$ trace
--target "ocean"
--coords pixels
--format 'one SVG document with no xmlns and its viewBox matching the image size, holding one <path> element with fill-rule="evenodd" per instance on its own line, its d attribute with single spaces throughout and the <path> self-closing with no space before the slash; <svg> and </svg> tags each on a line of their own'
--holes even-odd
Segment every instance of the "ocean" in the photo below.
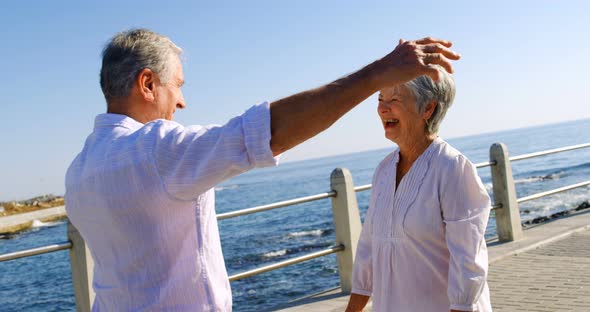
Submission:
<svg viewBox="0 0 590 312">
<path fill-rule="evenodd" d="M 331 203 L 330 199 L 317 201 L 221 221 L 219 225 L 226 265 L 229 275 L 326 248 L 334 243 Z M 370 184 L 375 166 L 394 149 L 393 143 L 391 148 L 282 164 L 278 167 L 254 170 L 227 181 L 216 187 L 217 212 L 221 213 L 330 191 L 329 173 L 336 167 L 348 168 L 352 174 L 355 185 Z M 52 253 L 0 263 L 0 311 L 75 311 L 68 252 L 60 251 Z M 264 311 L 283 303 L 339 285 L 336 255 L 327 256 L 241 280 L 232 282 L 234 311 Z M 549 149 L 590 142 L 590 119 L 450 139 L 446 140 L 475 163 L 487 161 L 490 145 L 498 141 L 506 144 L 512 156 Z M 586 148 L 512 163 L 518 197 L 588 180 L 590 176 L 590 148 Z M 38 223 L 30 230 L 12 235 L 0 236 L 0 254 L 66 241 L 66 222 Z M 522 222 L 573 208 L 590 199 L 590 188 L 586 187 L 520 204 Z M 363 219 L 367 209 L 370 190 L 357 193 L 360 212 Z M 487 189 L 491 192 L 490 167 L 477 170 Z M 495 236 L 495 220 L 492 215 L 486 231 L 487 239 Z"/>
</svg>

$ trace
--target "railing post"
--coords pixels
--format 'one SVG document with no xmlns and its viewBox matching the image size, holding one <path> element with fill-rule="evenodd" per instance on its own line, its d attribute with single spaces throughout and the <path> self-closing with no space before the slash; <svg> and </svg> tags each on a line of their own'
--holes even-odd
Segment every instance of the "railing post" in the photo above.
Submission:
<svg viewBox="0 0 590 312">
<path fill-rule="evenodd" d="M 75 297 L 76 309 L 79 312 L 90 312 L 95 295 L 92 287 L 93 275 L 93 260 L 91 254 L 78 230 L 68 220 L 68 238 L 72 243 L 72 247 L 70 250 L 70 258 L 72 279 Z"/>
<path fill-rule="evenodd" d="M 523 235 L 521 223 L 520 214 L 513 178 L 511 164 L 507 147 L 502 143 L 494 143 L 490 149 L 490 160 L 496 163 L 491 169 L 493 188 L 494 204 L 502 204 L 502 207 L 495 210 L 496 221 L 498 237 L 500 242 L 509 241 L 513 241 L 521 239 Z"/>
<path fill-rule="evenodd" d="M 332 198 L 333 219 L 335 228 L 336 243 L 344 245 L 345 249 L 337 254 L 341 288 L 343 292 L 348 293 L 352 291 L 352 274 L 354 259 L 361 228 L 361 224 L 356 195 L 353 182 L 352 177 L 348 169 L 342 168 L 335 168 L 331 174 L 331 189 L 337 192 L 336 196 Z"/>
</svg>

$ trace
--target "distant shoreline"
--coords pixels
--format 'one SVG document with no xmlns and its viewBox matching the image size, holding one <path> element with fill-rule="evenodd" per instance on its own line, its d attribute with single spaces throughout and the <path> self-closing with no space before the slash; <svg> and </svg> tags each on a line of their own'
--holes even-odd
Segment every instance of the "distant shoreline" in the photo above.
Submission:
<svg viewBox="0 0 590 312">
<path fill-rule="evenodd" d="M 0 202 L 0 217 L 8 216 L 41 210 L 60 206 L 64 206 L 65 201 L 63 196 L 56 196 L 52 194 L 47 194 L 20 201 Z"/>
<path fill-rule="evenodd" d="M 31 228 L 38 227 L 47 226 L 47 223 L 58 221 L 67 218 L 65 206 L 59 206 L 57 207 L 45 208 L 34 211 L 19 213 L 7 216 L 0 217 L 0 235 L 12 234 L 27 230 Z"/>
<path fill-rule="evenodd" d="M 43 226 L 43 223 L 52 222 L 63 219 L 67 217 L 64 206 L 65 202 L 63 196 L 57 196 L 48 194 L 21 201 L 0 202 L 0 234 L 11 234 L 23 231 L 38 226 Z"/>
</svg>

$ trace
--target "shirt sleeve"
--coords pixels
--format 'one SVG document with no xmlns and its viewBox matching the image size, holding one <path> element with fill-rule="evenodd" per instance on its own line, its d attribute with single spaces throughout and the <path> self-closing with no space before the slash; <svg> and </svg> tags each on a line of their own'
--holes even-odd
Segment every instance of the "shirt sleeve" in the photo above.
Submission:
<svg viewBox="0 0 590 312">
<path fill-rule="evenodd" d="M 160 120 L 156 122 L 150 132 L 158 137 L 154 141 L 153 152 L 157 169 L 166 190 L 172 197 L 182 200 L 192 200 L 215 185 L 234 176 L 256 167 L 275 166 L 278 162 L 278 157 L 273 157 L 270 147 L 270 108 L 268 103 L 264 102 L 249 109 L 242 115 L 232 119 L 226 124 L 222 126 L 215 125 L 204 127 L 196 126 L 184 127 L 176 123 Z"/>
<path fill-rule="evenodd" d="M 476 310 L 478 300 L 484 289 L 487 277 L 488 265 L 487 249 L 484 236 L 491 206 L 489 197 L 476 171 L 475 166 L 460 154 L 446 177 L 441 197 L 441 206 L 446 232 L 446 241 L 450 254 L 447 295 L 451 304 L 450 309 L 466 311 L 472 311 Z"/>
</svg>

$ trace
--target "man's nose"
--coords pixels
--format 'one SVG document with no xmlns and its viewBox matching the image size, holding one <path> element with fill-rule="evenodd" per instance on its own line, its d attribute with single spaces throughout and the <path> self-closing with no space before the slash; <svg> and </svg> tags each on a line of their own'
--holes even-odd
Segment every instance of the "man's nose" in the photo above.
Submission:
<svg viewBox="0 0 590 312">
<path fill-rule="evenodd" d="M 181 94 L 181 96 L 176 106 L 178 109 L 182 109 L 186 108 L 186 103 L 183 96 Z"/>
</svg>

